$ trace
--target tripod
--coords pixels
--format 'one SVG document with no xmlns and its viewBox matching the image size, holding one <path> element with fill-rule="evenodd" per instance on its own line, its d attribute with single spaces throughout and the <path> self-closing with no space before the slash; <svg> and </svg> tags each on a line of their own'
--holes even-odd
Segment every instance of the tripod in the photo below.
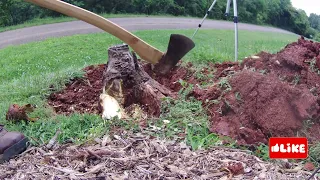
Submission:
<svg viewBox="0 0 320 180">
<path fill-rule="evenodd" d="M 233 0 L 234 17 L 235 31 L 235 61 L 239 60 L 238 59 L 238 19 L 237 4 L 237 0 Z M 214 0 L 214 1 L 206 13 L 200 24 L 199 23 L 198 27 L 194 33 L 191 39 L 193 39 L 193 38 L 198 31 L 201 27 L 204 21 L 215 4 L 216 4 L 217 0 Z M 227 0 L 227 2 L 225 16 L 227 16 L 229 15 L 231 0 Z"/>
</svg>

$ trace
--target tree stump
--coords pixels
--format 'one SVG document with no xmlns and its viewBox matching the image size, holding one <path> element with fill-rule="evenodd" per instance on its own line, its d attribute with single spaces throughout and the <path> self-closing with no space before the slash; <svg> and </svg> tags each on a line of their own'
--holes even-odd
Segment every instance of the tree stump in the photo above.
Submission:
<svg viewBox="0 0 320 180">
<path fill-rule="evenodd" d="M 142 110 L 149 115 L 159 117 L 161 110 L 161 100 L 165 97 L 170 97 L 175 98 L 176 94 L 150 77 L 144 70 L 141 62 L 137 60 L 137 57 L 134 52 L 130 53 L 128 45 L 124 44 L 125 45 L 118 45 L 108 48 L 108 56 L 109 60 L 105 66 L 105 69 L 103 75 L 103 93 L 108 95 L 114 97 L 122 108 L 126 108 L 134 104 L 139 105 Z M 109 107 L 102 107 L 103 110 L 105 110 Z"/>
</svg>

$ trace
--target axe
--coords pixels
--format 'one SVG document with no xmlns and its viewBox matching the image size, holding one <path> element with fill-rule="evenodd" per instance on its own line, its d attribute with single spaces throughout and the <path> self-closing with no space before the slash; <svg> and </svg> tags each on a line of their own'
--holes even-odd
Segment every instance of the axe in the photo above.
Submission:
<svg viewBox="0 0 320 180">
<path fill-rule="evenodd" d="M 48 9 L 53 10 L 71 17 L 74 17 L 97 27 L 109 33 L 118 38 L 130 46 L 140 57 L 140 58 L 153 64 L 154 65 L 153 69 L 155 73 L 162 74 L 166 73 L 179 62 L 180 59 L 187 54 L 190 50 L 194 48 L 195 44 L 192 40 L 185 36 L 177 34 L 171 34 L 167 50 L 166 52 L 162 52 L 142 40 L 128 31 L 103 17 L 91 12 L 60 0 L 24 0 L 26 1 Z"/>
</svg>

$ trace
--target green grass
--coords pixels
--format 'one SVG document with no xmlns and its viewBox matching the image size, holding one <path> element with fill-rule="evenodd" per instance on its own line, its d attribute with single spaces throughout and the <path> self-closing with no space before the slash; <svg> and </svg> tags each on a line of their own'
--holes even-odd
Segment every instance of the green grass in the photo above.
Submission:
<svg viewBox="0 0 320 180">
<path fill-rule="evenodd" d="M 194 85 L 183 82 L 183 88 L 179 92 L 179 99 L 175 100 L 170 98 L 167 98 L 163 101 L 161 114 L 160 118 L 155 121 L 149 121 L 149 126 L 154 127 L 158 127 L 157 129 L 152 135 L 160 136 L 162 138 L 166 138 L 178 140 L 185 140 L 188 145 L 190 145 L 193 150 L 201 149 L 205 149 L 209 147 L 219 145 L 222 141 L 218 135 L 209 132 L 209 125 L 208 116 L 205 110 L 202 106 L 201 102 L 192 97 L 186 97 L 192 89 Z M 234 146 L 233 141 L 230 141 L 229 146 Z"/>
<path fill-rule="evenodd" d="M 78 20 L 78 19 L 72 17 L 64 16 L 62 17 L 58 17 L 52 18 L 54 17 L 37 18 L 27 21 L 21 24 L 13 25 L 12 26 L 0 27 L 0 32 L 8 31 L 10 30 L 14 30 L 22 28 L 35 26 L 49 24 L 65 22 L 68 22 Z M 160 15 L 162 14 L 156 15 L 137 14 L 98 14 L 106 18 L 112 18 L 131 17 L 144 17 L 148 16 L 155 17 L 169 17 L 173 15 Z"/>
<path fill-rule="evenodd" d="M 46 143 L 54 134 L 57 129 L 61 129 L 62 133 L 59 139 L 62 142 L 70 139 L 76 142 L 83 142 L 107 132 L 113 124 L 102 120 L 98 115 L 81 114 L 75 114 L 69 117 L 61 115 L 54 114 L 52 110 L 46 103 L 46 98 L 51 92 L 48 86 L 53 85 L 59 89 L 71 78 L 82 75 L 81 69 L 89 65 L 95 64 L 106 63 L 108 59 L 108 47 L 121 43 L 120 40 L 106 33 L 97 33 L 99 34 L 78 35 L 59 38 L 53 38 L 40 42 L 36 42 L 18 46 L 11 46 L 4 49 L 0 50 L 0 65 L 1 69 L 0 78 L 0 124 L 5 124 L 8 130 L 16 130 L 24 133 L 31 138 L 33 143 L 38 144 Z M 171 121 L 165 125 L 168 128 L 160 134 L 169 137 L 178 137 L 178 133 L 185 132 L 188 143 L 194 148 L 207 147 L 219 141 L 216 136 L 209 133 L 207 126 L 207 118 L 198 102 L 194 100 L 190 101 L 182 98 L 181 102 L 174 102 L 170 107 L 168 112 L 164 114 L 161 118 Z M 185 58 L 185 62 L 192 62 L 199 65 L 208 62 L 221 62 L 227 60 L 233 60 L 234 52 L 233 41 L 233 31 L 221 30 L 200 30 L 194 39 L 196 46 Z M 297 37 L 292 35 L 257 32 L 239 31 L 239 59 L 243 59 L 246 56 L 252 55 L 261 51 L 267 51 L 273 53 L 277 52 L 287 44 L 297 40 Z M 8 108 L 11 103 L 25 104 L 30 103 L 36 104 L 38 107 L 35 112 L 31 113 L 32 117 L 39 116 L 40 120 L 34 123 L 27 124 L 23 123 L 10 123 L 5 120 L 5 115 Z M 141 31 L 134 33 L 158 49 L 165 51 L 167 47 L 169 38 L 171 33 L 177 33 L 184 34 L 190 37 L 195 30 L 160 30 L 158 31 Z M 156 125 L 162 126 L 165 124 L 157 124 Z"/>
</svg>

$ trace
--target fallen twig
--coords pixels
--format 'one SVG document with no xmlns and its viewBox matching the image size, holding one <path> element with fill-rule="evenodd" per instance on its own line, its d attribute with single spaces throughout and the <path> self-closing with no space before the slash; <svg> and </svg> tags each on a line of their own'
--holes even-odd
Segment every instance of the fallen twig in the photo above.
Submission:
<svg viewBox="0 0 320 180">
<path fill-rule="evenodd" d="M 308 179 L 308 180 L 312 180 L 310 179 L 312 178 L 320 171 L 320 167 L 317 169 L 316 169 Z"/>
<path fill-rule="evenodd" d="M 138 169 L 142 172 L 148 174 L 152 174 L 152 172 L 143 168 L 139 166 L 137 166 L 137 170 Z"/>
<path fill-rule="evenodd" d="M 281 172 L 284 173 L 282 172 L 291 173 L 295 173 L 299 172 L 302 168 L 301 167 L 297 167 L 293 169 L 280 169 Z"/>
<path fill-rule="evenodd" d="M 114 138 L 120 141 L 125 145 L 128 145 L 128 143 L 119 136 L 118 135 L 114 135 Z"/>
<path fill-rule="evenodd" d="M 99 159 L 101 159 L 101 157 L 99 155 L 92 151 L 88 149 L 87 151 L 89 154 L 90 155 L 91 155 Z"/>
<path fill-rule="evenodd" d="M 69 175 L 73 174 L 71 175 L 84 175 L 84 173 L 81 173 L 77 171 L 71 169 L 58 167 L 50 166 L 45 165 L 45 167 L 50 168 L 52 168 L 59 171 L 67 174 Z"/>
<path fill-rule="evenodd" d="M 155 154 L 150 154 L 148 155 L 137 157 L 132 157 L 118 158 L 110 158 L 110 160 L 121 161 L 126 161 L 124 162 L 129 161 L 136 161 L 142 159 L 148 158 L 153 155 Z"/>
<path fill-rule="evenodd" d="M 29 148 L 28 150 L 28 148 L 23 152 L 19 155 L 21 157 L 33 150 L 37 150 L 36 149 L 35 147 L 31 147 L 31 145 L 27 146 L 32 148 Z M 1 178 L 0 177 L 0 179 L 1 179 Z"/>
</svg>

